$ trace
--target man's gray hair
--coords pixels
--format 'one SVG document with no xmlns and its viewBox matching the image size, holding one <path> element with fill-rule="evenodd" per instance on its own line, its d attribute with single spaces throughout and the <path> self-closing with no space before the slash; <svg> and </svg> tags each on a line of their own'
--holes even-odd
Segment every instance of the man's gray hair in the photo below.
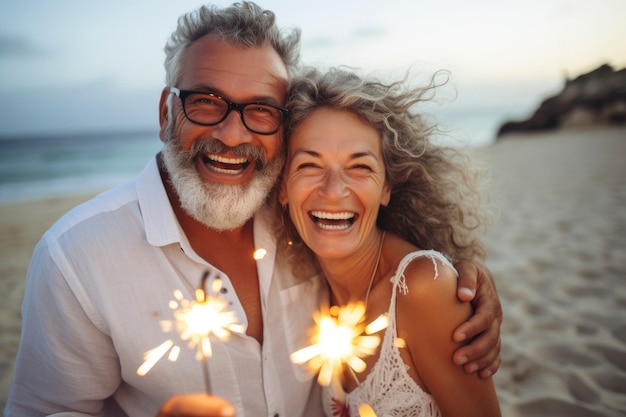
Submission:
<svg viewBox="0 0 626 417">
<path fill-rule="evenodd" d="M 181 73 L 181 58 L 189 45 L 200 38 L 208 34 L 215 34 L 228 43 L 248 48 L 271 45 L 282 58 L 290 75 L 293 75 L 298 64 L 300 52 L 300 29 L 296 28 L 283 32 L 276 24 L 275 14 L 268 10 L 264 10 L 253 2 L 245 1 L 225 8 L 221 8 L 214 5 L 205 5 L 196 10 L 181 16 L 178 20 L 178 27 L 172 34 L 164 49 L 166 56 L 165 62 L 166 82 L 167 86 L 175 86 Z"/>
</svg>

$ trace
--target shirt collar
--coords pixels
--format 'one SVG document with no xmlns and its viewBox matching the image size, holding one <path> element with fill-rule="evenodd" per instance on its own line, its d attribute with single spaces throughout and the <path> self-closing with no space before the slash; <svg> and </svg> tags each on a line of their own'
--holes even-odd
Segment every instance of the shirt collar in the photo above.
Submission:
<svg viewBox="0 0 626 417">
<path fill-rule="evenodd" d="M 137 186 L 137 193 L 139 205 L 144 222 L 147 242 L 152 245 L 157 246 L 165 246 L 174 243 L 181 243 L 181 232 L 175 215 L 159 173 L 156 155 L 150 161 L 139 175 L 136 182 Z"/>
<path fill-rule="evenodd" d="M 262 249 L 265 250 L 265 255 L 261 258 L 257 260 L 257 267 L 260 289 L 262 295 L 261 300 L 264 314 L 266 310 L 266 301 L 268 297 L 272 277 L 274 272 L 277 241 L 276 243 L 275 233 L 273 230 L 271 218 L 272 214 L 269 205 L 265 204 L 255 215 L 254 220 L 254 242 L 256 250 Z"/>
<path fill-rule="evenodd" d="M 180 243 L 187 240 L 183 235 L 161 179 L 155 155 L 139 175 L 137 179 L 137 192 L 139 204 L 144 220 L 147 241 L 154 246 L 163 246 L 175 243 Z M 254 229 L 255 249 L 264 248 L 267 252 L 266 258 L 273 263 L 276 245 L 274 234 L 271 230 L 271 213 L 268 206 L 264 205 L 254 217 Z"/>
</svg>

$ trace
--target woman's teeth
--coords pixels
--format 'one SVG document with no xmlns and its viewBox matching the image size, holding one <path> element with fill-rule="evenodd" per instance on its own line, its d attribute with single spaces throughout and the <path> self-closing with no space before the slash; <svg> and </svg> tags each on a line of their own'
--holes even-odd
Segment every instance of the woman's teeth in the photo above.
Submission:
<svg viewBox="0 0 626 417">
<path fill-rule="evenodd" d="M 341 230 L 349 228 L 352 224 L 356 215 L 355 213 L 351 212 L 337 212 L 335 213 L 319 211 L 314 211 L 310 213 L 315 224 L 319 227 L 326 230 Z"/>
</svg>

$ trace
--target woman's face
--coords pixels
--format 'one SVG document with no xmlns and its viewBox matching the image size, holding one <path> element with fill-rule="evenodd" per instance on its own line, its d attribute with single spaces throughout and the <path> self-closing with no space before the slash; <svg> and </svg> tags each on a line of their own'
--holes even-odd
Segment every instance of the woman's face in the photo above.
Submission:
<svg viewBox="0 0 626 417">
<path fill-rule="evenodd" d="M 364 123 L 353 113 L 342 110 L 319 108 L 292 133 L 288 143 L 288 158 L 285 170 L 285 175 L 280 192 L 280 203 L 289 205 L 289 213 L 302 239 L 320 258 L 339 258 L 351 255 L 376 241 L 376 220 L 380 205 L 388 204 L 391 191 L 385 181 L 385 168 L 382 154 L 380 134 L 372 127 Z"/>
</svg>

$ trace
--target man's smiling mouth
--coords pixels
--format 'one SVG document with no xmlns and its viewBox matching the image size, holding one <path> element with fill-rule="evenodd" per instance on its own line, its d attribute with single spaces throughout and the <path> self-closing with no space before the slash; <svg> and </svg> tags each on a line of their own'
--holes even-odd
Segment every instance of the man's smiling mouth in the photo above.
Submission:
<svg viewBox="0 0 626 417">
<path fill-rule="evenodd" d="M 250 160 L 243 157 L 226 157 L 214 154 L 207 154 L 202 157 L 204 165 L 208 168 L 217 173 L 230 174 L 232 175 L 242 173 L 250 164 Z"/>
</svg>

